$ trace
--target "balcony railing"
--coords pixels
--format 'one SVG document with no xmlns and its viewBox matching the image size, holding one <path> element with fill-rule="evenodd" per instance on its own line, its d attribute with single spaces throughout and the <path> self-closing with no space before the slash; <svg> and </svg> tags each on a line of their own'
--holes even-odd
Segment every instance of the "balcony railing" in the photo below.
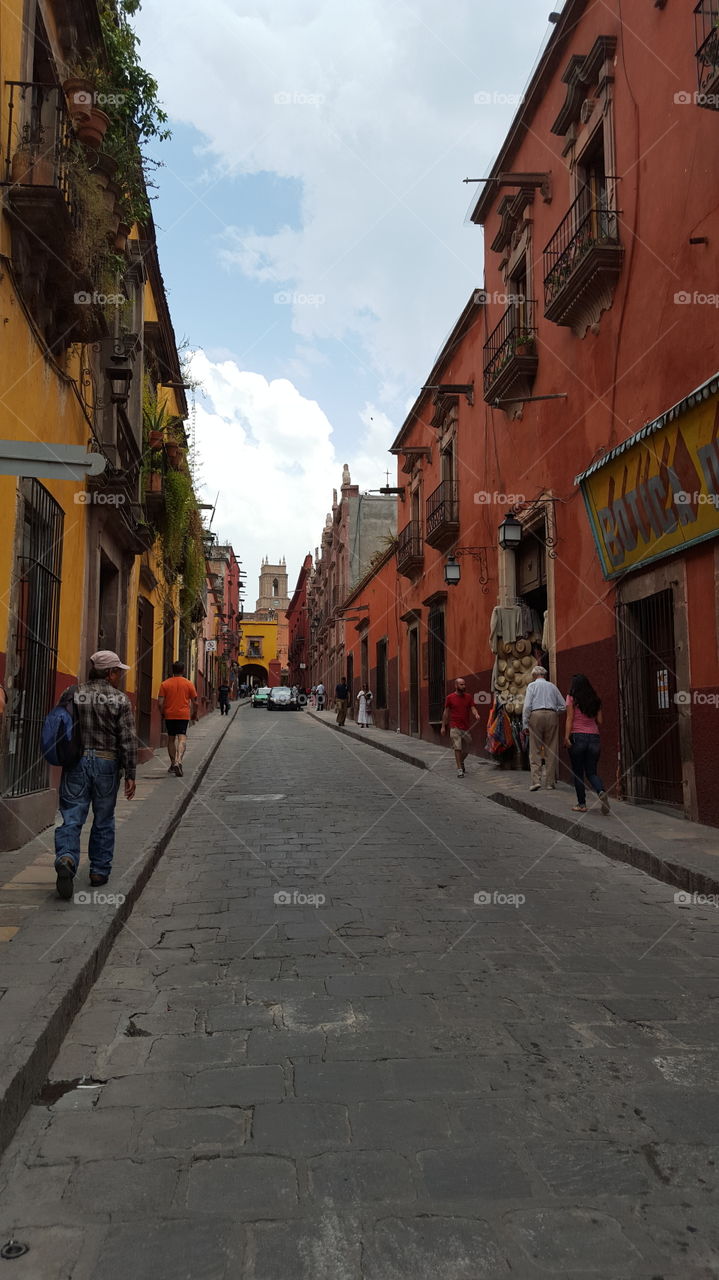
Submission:
<svg viewBox="0 0 719 1280">
<path fill-rule="evenodd" d="M 459 531 L 457 485 L 456 481 L 444 480 L 427 499 L 426 508 L 426 525 L 425 540 L 431 546 L 440 549 L 454 541 Z"/>
<path fill-rule="evenodd" d="M 48 188 L 58 192 L 73 223 L 76 219 L 76 210 L 70 178 L 70 159 L 75 136 L 61 87 L 31 82 L 8 81 L 5 86 L 9 91 L 7 136 L 4 181 L 14 188 Z"/>
<path fill-rule="evenodd" d="M 405 576 L 412 576 L 423 564 L 423 546 L 420 522 L 417 519 L 409 522 L 398 535 L 396 553 L 396 560 L 398 572 Z"/>
<path fill-rule="evenodd" d="M 544 251 L 544 269 L 545 315 L 555 323 L 573 325 L 602 299 L 609 306 L 613 286 L 621 268 L 623 253 L 618 234 L 618 211 L 587 204 L 587 191 L 583 190 L 573 204 Z"/>
<path fill-rule="evenodd" d="M 500 397 L 521 380 L 527 383 L 527 394 L 531 388 L 531 384 L 536 373 L 538 360 L 536 346 L 537 330 L 535 324 L 535 300 L 526 300 L 521 303 L 511 303 L 484 346 L 484 364 L 483 383 L 485 400 L 492 401 Z"/>
<path fill-rule="evenodd" d="M 695 9 L 696 54 L 698 70 L 698 85 L 697 104 L 712 109 L 719 110 L 719 0 L 700 0 Z"/>
</svg>

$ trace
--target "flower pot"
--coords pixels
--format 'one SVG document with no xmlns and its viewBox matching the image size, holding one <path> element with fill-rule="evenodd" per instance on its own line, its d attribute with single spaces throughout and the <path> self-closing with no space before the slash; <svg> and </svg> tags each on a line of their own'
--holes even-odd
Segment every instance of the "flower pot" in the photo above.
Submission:
<svg viewBox="0 0 719 1280">
<path fill-rule="evenodd" d="M 90 111 L 89 119 L 85 120 L 79 117 L 74 121 L 78 138 L 82 144 L 95 150 L 99 150 L 110 123 L 110 117 L 98 108 L 93 106 Z"/>
<path fill-rule="evenodd" d="M 170 442 L 165 445 L 166 456 L 170 465 L 175 469 L 180 469 L 183 453 L 182 448 L 177 444 Z"/>
<path fill-rule="evenodd" d="M 152 471 L 148 474 L 147 478 L 146 493 L 156 493 L 158 494 L 162 492 L 162 482 L 163 478 L 161 472 Z"/>
<path fill-rule="evenodd" d="M 66 99 L 68 112 L 74 122 L 79 123 L 83 121 L 89 121 L 94 103 L 94 88 L 90 81 L 81 77 L 70 77 L 63 84 L 63 89 Z"/>
<path fill-rule="evenodd" d="M 11 183 L 18 185 L 49 186 L 54 185 L 55 170 L 52 160 L 44 156 L 39 156 L 33 148 L 22 148 L 14 153 L 11 164 Z"/>
<path fill-rule="evenodd" d="M 163 443 L 163 435 L 162 431 L 156 430 L 150 430 L 148 434 L 148 447 L 151 449 L 159 449 Z"/>
<path fill-rule="evenodd" d="M 107 190 L 118 168 L 117 161 L 107 153 L 101 152 L 97 157 L 96 161 L 90 172 L 90 176 L 97 186 L 103 191 Z"/>
</svg>

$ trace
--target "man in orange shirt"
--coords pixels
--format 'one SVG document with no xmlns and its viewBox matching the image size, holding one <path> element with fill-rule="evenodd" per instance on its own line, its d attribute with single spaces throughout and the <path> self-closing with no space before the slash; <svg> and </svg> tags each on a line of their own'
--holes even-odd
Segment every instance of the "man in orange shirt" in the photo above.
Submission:
<svg viewBox="0 0 719 1280">
<path fill-rule="evenodd" d="M 176 661 L 173 665 L 173 676 L 162 682 L 159 690 L 158 703 L 161 715 L 165 717 L 165 724 L 168 737 L 168 752 L 170 759 L 169 773 L 174 773 L 179 777 L 183 776 L 182 762 L 186 747 L 186 738 L 189 721 L 197 722 L 197 694 L 194 684 L 184 677 L 184 664 Z"/>
</svg>

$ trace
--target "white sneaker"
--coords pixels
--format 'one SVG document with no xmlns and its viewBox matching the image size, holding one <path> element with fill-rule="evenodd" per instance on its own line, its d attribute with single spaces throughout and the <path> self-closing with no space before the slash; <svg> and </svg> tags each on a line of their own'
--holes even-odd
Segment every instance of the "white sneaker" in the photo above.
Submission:
<svg viewBox="0 0 719 1280">
<path fill-rule="evenodd" d="M 465 768 L 461 768 L 457 770 L 457 778 L 461 778 L 465 777 Z"/>
<path fill-rule="evenodd" d="M 541 789 L 541 784 L 534 784 L 529 787 L 530 792 L 535 792 Z"/>
</svg>

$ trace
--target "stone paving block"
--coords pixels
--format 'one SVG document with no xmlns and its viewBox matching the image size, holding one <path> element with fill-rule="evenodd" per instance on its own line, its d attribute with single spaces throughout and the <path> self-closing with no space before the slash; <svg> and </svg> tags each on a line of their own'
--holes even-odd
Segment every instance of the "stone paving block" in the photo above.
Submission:
<svg viewBox="0 0 719 1280">
<path fill-rule="evenodd" d="M 357 1148 L 388 1148 L 401 1151 L 416 1151 L 452 1142 L 449 1112 L 444 1102 L 436 1102 L 423 1099 L 420 1103 L 412 1100 L 384 1101 L 360 1103 L 349 1111 L 353 1146 Z"/>
<path fill-rule="evenodd" d="M 610 1144 L 598 1137 L 596 1141 L 527 1142 L 527 1150 L 533 1163 L 551 1190 L 559 1196 L 588 1196 L 607 1195 L 644 1196 L 657 1187 L 658 1180 L 642 1149 Z"/>
<path fill-rule="evenodd" d="M 350 1131 L 346 1107 L 330 1103 L 305 1103 L 291 1100 L 280 1103 L 260 1103 L 255 1106 L 252 1127 L 252 1144 L 258 1151 L 279 1152 L 308 1155 L 322 1152 L 330 1149 L 346 1147 L 350 1141 Z"/>
<path fill-rule="evenodd" d="M 702 1088 L 687 1090 L 677 1087 L 652 1087 L 642 1089 L 636 1100 L 640 1115 L 658 1138 L 671 1142 L 686 1143 L 719 1143 L 719 1085 L 713 1091 Z"/>
<path fill-rule="evenodd" d="M 69 1225 L 62 1209 L 62 1198 L 74 1170 L 74 1165 L 70 1162 L 48 1166 L 25 1167 L 20 1161 L 14 1169 L 11 1165 L 17 1149 L 17 1135 L 4 1157 L 0 1180 L 0 1234 L 4 1242 L 12 1233 L 16 1225 L 22 1224 L 26 1227 L 52 1226 L 59 1223 Z"/>
<path fill-rule="evenodd" d="M 303 1058 L 322 1058 L 325 1046 L 325 1033 L 321 1030 L 291 1030 L 256 1028 L 250 1032 L 247 1047 L 247 1062 L 252 1063 L 281 1063 L 288 1059 Z"/>
<path fill-rule="evenodd" d="M 179 1175 L 179 1164 L 172 1159 L 134 1160 L 118 1159 L 90 1161 L 79 1166 L 72 1175 L 63 1197 L 63 1204 L 76 1212 L 80 1211 L 90 1219 L 103 1219 L 111 1215 L 116 1220 L 128 1217 L 157 1219 L 167 1213 L 171 1207 Z"/>
<path fill-rule="evenodd" d="M 296 1206 L 298 1193 L 295 1165 L 291 1160 L 275 1156 L 251 1155 L 229 1158 L 193 1161 L 189 1174 L 187 1194 L 187 1209 L 200 1214 L 236 1215 L 243 1220 L 253 1217 L 271 1218 L 292 1212 Z"/>
<path fill-rule="evenodd" d="M 204 1035 L 197 1033 L 185 1035 L 163 1035 L 153 1040 L 145 1066 L 145 1071 L 183 1070 L 194 1069 L 246 1060 L 248 1031 L 235 1032 Z"/>
<path fill-rule="evenodd" d="M 187 1105 L 194 1107 L 215 1106 L 246 1106 L 265 1101 L 278 1101 L 285 1095 L 285 1078 L 281 1067 L 277 1065 L 259 1066 L 254 1065 L 203 1070 L 189 1080 L 186 1087 Z"/>
<path fill-rule="evenodd" d="M 355 1101 L 361 1101 L 392 1096 L 394 1090 L 386 1070 L 386 1064 L 370 1062 L 334 1063 L 330 1064 L 298 1062 L 294 1069 L 294 1083 L 296 1097 L 301 1100 L 325 1100 L 345 1104 Z"/>
<path fill-rule="evenodd" d="M 509 1274 L 509 1267 L 490 1225 L 483 1220 L 450 1216 L 387 1218 L 377 1221 L 364 1248 L 363 1280 L 405 1280 L 481 1280 L 484 1276 L 491 1280 Z"/>
<path fill-rule="evenodd" d="M 87 1113 L 60 1113 L 52 1116 L 49 1126 L 41 1137 L 32 1160 L 32 1164 L 63 1164 L 71 1160 L 94 1161 L 131 1155 L 137 1140 L 138 1125 L 133 1112 L 108 1110 L 104 1112 L 95 1109 Z"/>
<path fill-rule="evenodd" d="M 252 1241 L 251 1247 L 254 1258 L 254 1270 L 252 1280 L 277 1280 L 281 1277 L 291 1280 L 361 1280 L 361 1225 L 355 1216 L 344 1211 L 339 1215 L 332 1206 L 328 1206 L 316 1216 L 291 1223 L 258 1224 L 248 1228 Z"/>
<path fill-rule="evenodd" d="M 16 1280 L 67 1280 L 75 1275 L 77 1263 L 81 1253 L 85 1233 L 82 1229 L 59 1226 L 40 1228 L 19 1222 L 13 1232 L 14 1239 L 30 1245 L 30 1252 L 8 1264 L 4 1269 L 9 1270 L 12 1266 L 12 1277 Z M 3 1245 L 9 1237 L 3 1232 Z"/>
<path fill-rule="evenodd" d="M 157 1110 L 143 1116 L 137 1136 L 137 1149 L 143 1155 L 175 1153 L 185 1155 L 189 1153 L 220 1152 L 244 1145 L 249 1136 L 252 1119 L 252 1108 L 226 1107 L 213 1107 L 208 1109 L 198 1108 L 190 1110 Z"/>
<path fill-rule="evenodd" d="M 476 1147 L 445 1149 L 424 1151 L 419 1154 L 420 1180 L 420 1197 L 434 1204 L 445 1205 L 471 1201 L 485 1203 L 494 1199 L 510 1200 L 531 1197 L 531 1182 L 518 1160 L 506 1143 L 498 1143 L 489 1137 Z"/>
<path fill-rule="evenodd" d="M 257 1004 L 246 1005 L 238 1003 L 226 1006 L 213 1008 L 207 1011 L 204 1020 L 207 1033 L 213 1036 L 217 1033 L 247 1030 L 258 1027 L 268 1027 L 273 1025 L 273 1014 L 271 1009 L 263 1005 Z"/>
<path fill-rule="evenodd" d="M 442 1061 L 428 1060 L 395 1060 L 387 1063 L 387 1071 L 393 1093 L 400 1097 L 434 1096 L 443 1097 L 454 1094 L 473 1094 L 488 1089 L 486 1082 L 482 1082 L 477 1064 L 469 1060 L 446 1058 Z"/>
<path fill-rule="evenodd" d="M 504 1215 L 503 1224 L 521 1253 L 529 1260 L 553 1275 L 561 1275 L 574 1267 L 604 1280 L 609 1275 L 631 1273 L 641 1261 L 641 1255 L 616 1219 L 600 1210 L 565 1206 L 538 1210 L 519 1210 Z"/>
<path fill-rule="evenodd" d="M 217 985 L 224 976 L 225 970 L 222 966 L 214 964 L 187 963 L 169 966 L 165 971 L 156 975 L 156 984 L 162 990 L 176 988 L 186 991 L 187 987 Z"/>
<path fill-rule="evenodd" d="M 180 1106 L 186 1105 L 187 1077 L 179 1072 L 150 1073 L 134 1074 L 110 1080 L 99 1092 L 96 1105 L 101 1110 L 112 1107 L 131 1107 L 139 1105 L 150 1108 Z"/>
<path fill-rule="evenodd" d="M 405 1156 L 389 1151 L 352 1151 L 324 1154 L 308 1160 L 311 1202 L 326 1201 L 333 1205 L 354 1205 L 381 1201 L 388 1203 L 415 1201 L 416 1195 L 410 1160 Z"/>
<path fill-rule="evenodd" d="M 385 975 L 366 973 L 328 976 L 325 980 L 325 984 L 328 995 L 351 999 L 358 996 L 374 997 L 391 996 L 393 991 L 390 979 Z"/>
<path fill-rule="evenodd" d="M 233 1280 L 246 1274 L 244 1232 L 229 1219 L 224 1223 L 195 1218 L 179 1219 L 157 1223 L 144 1221 L 112 1227 L 108 1230 L 96 1264 L 96 1276 L 101 1280 L 158 1280 Z"/>
</svg>

